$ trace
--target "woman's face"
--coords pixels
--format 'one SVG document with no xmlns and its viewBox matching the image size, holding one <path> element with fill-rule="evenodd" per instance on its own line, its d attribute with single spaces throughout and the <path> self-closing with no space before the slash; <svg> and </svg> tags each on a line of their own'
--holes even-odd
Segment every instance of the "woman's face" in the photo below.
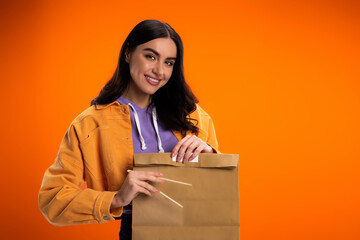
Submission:
<svg viewBox="0 0 360 240">
<path fill-rule="evenodd" d="M 155 93 L 159 89 L 166 84 L 170 77 L 171 77 L 177 53 L 176 45 L 172 39 L 168 38 L 158 38 L 137 46 L 134 51 L 126 55 L 126 61 L 129 65 L 131 80 L 129 86 L 129 93 L 132 97 L 139 96 L 149 96 Z"/>
</svg>

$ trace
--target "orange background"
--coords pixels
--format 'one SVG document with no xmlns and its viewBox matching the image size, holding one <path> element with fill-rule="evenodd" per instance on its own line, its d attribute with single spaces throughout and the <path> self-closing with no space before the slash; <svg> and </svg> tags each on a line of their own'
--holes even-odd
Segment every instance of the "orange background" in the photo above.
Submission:
<svg viewBox="0 0 360 240">
<path fill-rule="evenodd" d="M 37 195 L 45 169 L 53 163 L 61 140 L 71 121 L 87 107 L 113 73 L 122 42 L 133 27 L 143 19 L 155 18 L 170 23 L 183 39 L 185 50 L 185 73 L 187 80 L 200 100 L 200 104 L 214 119 L 221 152 L 240 154 L 240 201 L 241 239 L 360 239 L 359 207 L 360 162 L 360 112 L 360 43 L 360 1 L 331 0 L 315 1 L 247 1 L 224 0 L 219 2 L 203 1 L 105 1 L 18 1 L 1 1 L 0 11 L 1 29 L 0 41 L 1 107 L 1 210 L 1 239 L 81 239 L 117 239 L 119 221 L 96 225 L 57 227 L 50 225 L 38 210 Z"/>
</svg>

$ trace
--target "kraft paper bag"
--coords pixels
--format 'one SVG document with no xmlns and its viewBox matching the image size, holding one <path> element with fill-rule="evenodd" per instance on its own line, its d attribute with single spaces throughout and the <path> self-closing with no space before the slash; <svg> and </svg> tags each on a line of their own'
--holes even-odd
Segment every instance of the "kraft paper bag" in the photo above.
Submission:
<svg viewBox="0 0 360 240">
<path fill-rule="evenodd" d="M 133 201 L 133 209 L 132 236 L 133 240 L 185 240 L 239 240 L 239 203 L 238 180 L 238 155 L 226 154 L 200 154 L 196 162 L 180 163 L 173 160 L 170 153 L 145 153 L 145 154 L 134 154 L 134 171 L 152 171 L 164 173 L 162 177 L 190 184 L 193 186 L 173 182 L 165 181 L 161 184 L 152 183 L 157 189 L 178 203 L 175 203 L 160 193 L 155 194 L 151 197 L 144 194 L 139 194 Z"/>
</svg>

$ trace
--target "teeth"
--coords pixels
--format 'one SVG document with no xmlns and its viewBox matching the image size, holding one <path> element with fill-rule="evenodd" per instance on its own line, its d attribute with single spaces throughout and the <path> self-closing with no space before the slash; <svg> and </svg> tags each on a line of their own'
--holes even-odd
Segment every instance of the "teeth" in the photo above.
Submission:
<svg viewBox="0 0 360 240">
<path fill-rule="evenodd" d="M 152 81 L 157 83 L 158 82 L 160 81 L 155 79 L 154 79 L 148 76 L 145 76 L 146 78 Z"/>
</svg>

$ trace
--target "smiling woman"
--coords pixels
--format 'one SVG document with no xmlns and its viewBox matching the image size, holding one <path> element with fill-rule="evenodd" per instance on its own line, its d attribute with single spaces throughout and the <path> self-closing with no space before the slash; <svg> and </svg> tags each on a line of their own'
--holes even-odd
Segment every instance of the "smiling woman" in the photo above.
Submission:
<svg viewBox="0 0 360 240">
<path fill-rule="evenodd" d="M 101 223 L 122 218 L 120 235 L 120 240 L 131 239 L 131 220 L 132 212 L 131 201 L 139 194 L 151 195 L 160 192 L 148 182 L 162 183 L 161 173 L 156 172 L 126 171 L 133 168 L 133 153 L 145 153 L 168 152 L 177 157 L 177 161 L 189 162 L 202 153 L 217 153 L 218 147 L 214 127 L 210 116 L 196 104 L 197 100 L 185 81 L 183 71 L 183 45 L 180 37 L 168 24 L 155 20 L 147 20 L 138 24 L 130 33 L 122 46 L 117 67 L 114 74 L 88 108 L 77 117 L 71 124 L 63 139 L 55 162 L 45 173 L 42 186 L 39 192 L 39 206 L 43 214 L 52 224 L 61 225 L 92 223 Z M 88 188 L 83 188 L 85 181 Z"/>
<path fill-rule="evenodd" d="M 176 59 L 176 46 L 173 40 L 169 38 L 158 38 L 140 45 L 132 52 L 126 54 L 126 61 L 130 67 L 130 73 L 132 81 L 129 82 L 129 87 L 123 95 L 123 96 L 137 105 L 144 108 L 148 106 L 150 102 L 150 96 L 154 94 L 159 89 L 165 85 L 171 77 L 174 63 Z"/>
</svg>

